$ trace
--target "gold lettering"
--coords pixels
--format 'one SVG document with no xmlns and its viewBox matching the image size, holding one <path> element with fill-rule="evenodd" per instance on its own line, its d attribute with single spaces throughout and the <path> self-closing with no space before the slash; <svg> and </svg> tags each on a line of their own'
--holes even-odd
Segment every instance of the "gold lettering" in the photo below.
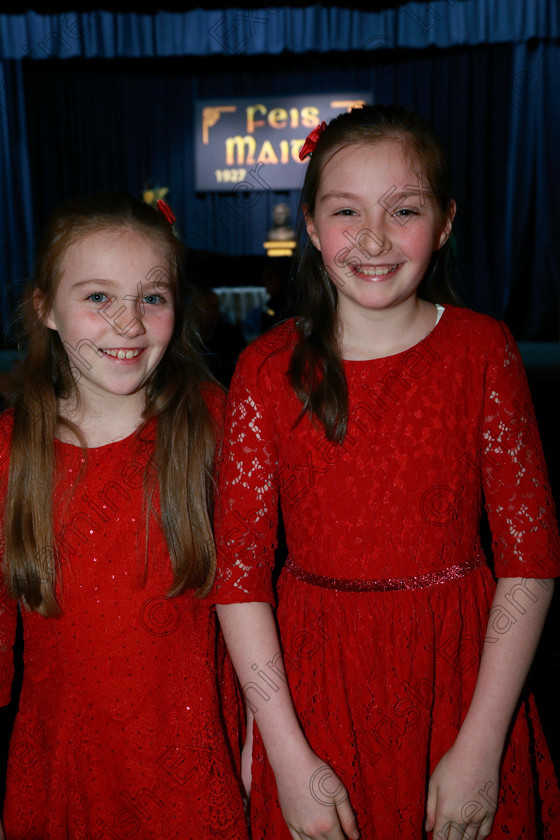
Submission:
<svg viewBox="0 0 560 840">
<path fill-rule="evenodd" d="M 362 108 L 366 102 L 363 100 L 336 100 L 329 103 L 332 109 L 338 110 L 346 107 L 347 112 L 353 109 Z"/>
<path fill-rule="evenodd" d="M 268 117 L 268 121 L 271 127 L 275 129 L 281 129 L 286 127 L 287 123 L 288 114 L 286 110 L 282 108 L 276 108 L 271 110 Z"/>
<path fill-rule="evenodd" d="M 275 153 L 271 142 L 267 140 L 263 144 L 259 157 L 259 161 L 265 164 L 278 164 L 278 159 Z"/>
<path fill-rule="evenodd" d="M 255 163 L 256 139 L 250 136 L 241 137 L 240 135 L 226 139 L 226 166 L 244 165 L 245 164 L 251 165 Z M 247 155 L 245 158 L 246 146 L 247 148 Z M 234 153 L 236 153 L 236 157 L 234 159 Z"/>
<path fill-rule="evenodd" d="M 291 140 L 291 153 L 292 159 L 296 162 L 300 163 L 299 156 L 299 152 L 303 145 L 304 140 L 297 140 L 293 139 L 295 140 Z"/>
<path fill-rule="evenodd" d="M 315 107 L 306 107 L 301 110 L 301 114 L 302 126 L 310 128 L 314 128 L 319 120 L 319 109 Z"/>
<path fill-rule="evenodd" d="M 221 117 L 221 113 L 236 111 L 236 106 L 218 106 L 216 107 L 205 107 L 202 112 L 202 130 L 203 144 L 207 145 L 209 142 L 209 129 L 215 125 Z"/>
<path fill-rule="evenodd" d="M 255 113 L 260 113 L 264 115 L 268 112 L 265 106 L 261 104 L 258 104 L 254 106 L 249 106 L 246 108 L 247 120 L 247 132 L 251 134 L 254 133 L 255 129 L 264 125 L 265 124 L 264 120 L 255 120 Z"/>
<path fill-rule="evenodd" d="M 283 164 L 287 164 L 289 161 L 289 144 L 287 140 L 281 140 L 279 146 L 280 144 L 280 154 L 281 152 L 280 162 Z"/>
</svg>

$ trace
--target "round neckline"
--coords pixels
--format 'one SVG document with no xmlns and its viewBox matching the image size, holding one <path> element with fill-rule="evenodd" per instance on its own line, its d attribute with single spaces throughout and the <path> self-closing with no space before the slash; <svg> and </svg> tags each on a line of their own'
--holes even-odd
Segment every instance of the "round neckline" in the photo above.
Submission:
<svg viewBox="0 0 560 840">
<path fill-rule="evenodd" d="M 151 428 L 155 418 L 152 419 L 133 430 L 130 434 L 118 440 L 111 441 L 97 446 L 86 447 L 85 451 L 89 453 L 93 453 L 123 444 L 129 441 L 134 437 L 138 436 L 140 432 L 145 431 L 150 428 Z M 69 447 L 77 451 L 84 451 L 80 444 L 76 444 L 61 440 L 55 436 L 55 444 L 65 447 Z"/>
<path fill-rule="evenodd" d="M 450 305 L 446 304 L 437 321 L 425 336 L 419 341 L 407 348 L 396 353 L 385 356 L 368 359 L 361 359 L 357 360 L 351 359 L 342 359 L 344 366 L 354 366 L 366 364 L 371 365 L 377 363 L 382 363 L 386 361 L 393 361 L 411 351 L 421 347 L 435 332 L 446 318 Z"/>
</svg>

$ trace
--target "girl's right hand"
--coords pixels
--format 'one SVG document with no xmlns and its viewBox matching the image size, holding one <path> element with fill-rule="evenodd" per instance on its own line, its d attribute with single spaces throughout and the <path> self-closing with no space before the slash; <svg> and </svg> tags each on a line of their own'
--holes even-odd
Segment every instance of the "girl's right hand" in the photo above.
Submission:
<svg viewBox="0 0 560 840">
<path fill-rule="evenodd" d="M 290 832 L 294 840 L 343 840 L 348 837 L 357 840 L 360 836 L 357 824 L 346 789 L 332 768 L 310 750 L 308 756 L 302 761 L 299 755 L 297 763 L 276 771 L 276 780 L 281 810 Z"/>
</svg>

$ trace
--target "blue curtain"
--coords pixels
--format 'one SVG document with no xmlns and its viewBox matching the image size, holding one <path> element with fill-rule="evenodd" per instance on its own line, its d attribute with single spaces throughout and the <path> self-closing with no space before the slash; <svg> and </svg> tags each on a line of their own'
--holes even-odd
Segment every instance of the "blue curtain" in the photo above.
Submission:
<svg viewBox="0 0 560 840">
<path fill-rule="evenodd" d="M 503 268 L 505 281 L 500 286 L 500 308 L 516 332 L 530 337 L 540 330 L 549 334 L 558 329 L 560 276 L 560 214 L 558 210 L 558 191 L 560 184 L 560 156 L 558 150 L 558 139 L 560 135 L 560 97 L 558 87 L 560 76 L 560 45 L 541 42 L 514 44 L 507 177 L 504 210 Z"/>
<path fill-rule="evenodd" d="M 42 14 L 32 11 L 16 15 L 0 15 L 0 55 L 6 59 L 85 58 L 148 58 L 190 55 L 244 55 L 348 51 L 385 47 L 425 49 L 431 46 L 441 48 L 555 38 L 560 32 L 560 11 L 554 0 L 511 0 L 506 4 L 501 0 L 434 0 L 430 2 L 411 2 L 377 12 L 317 5 L 300 8 L 285 7 L 253 9 L 195 10 L 180 12 L 133 13 L 101 11 Z"/>
<path fill-rule="evenodd" d="M 32 250 L 33 221 L 32 216 L 33 205 L 29 155 L 27 143 L 26 116 L 23 78 L 21 62 L 1 61 L 0 66 L 0 228 L 2 234 L 2 245 L 0 253 L 0 312 L 4 326 L 15 307 L 20 296 L 22 279 L 29 275 Z"/>
<path fill-rule="evenodd" d="M 33 237 L 52 207 L 68 195 L 108 186 L 140 193 L 147 178 L 169 187 L 182 234 L 191 248 L 231 255 L 259 255 L 278 194 L 195 194 L 193 186 L 193 104 L 196 97 L 269 95 L 352 89 L 370 91 L 374 100 L 415 106 L 437 126 L 454 167 L 458 203 L 457 248 L 464 281 L 462 291 L 467 303 L 509 321 L 518 339 L 557 339 L 560 212 L 550 194 L 558 179 L 558 155 L 552 144 L 560 131 L 560 100 L 554 91 L 560 70 L 559 19 L 556 3 L 546 1 L 501 3 L 497 0 L 443 0 L 430 3 L 410 3 L 378 13 L 323 7 L 132 14 L 106 12 L 0 15 L 0 179 L 3 246 L 0 251 L 1 313 L 5 323 L 14 303 L 13 287 L 29 272 Z M 222 285 L 241 279 L 227 274 L 216 260 L 212 282 Z M 296 216 L 298 195 L 282 194 Z M 243 281 L 258 282 L 259 277 L 244 277 Z"/>
</svg>

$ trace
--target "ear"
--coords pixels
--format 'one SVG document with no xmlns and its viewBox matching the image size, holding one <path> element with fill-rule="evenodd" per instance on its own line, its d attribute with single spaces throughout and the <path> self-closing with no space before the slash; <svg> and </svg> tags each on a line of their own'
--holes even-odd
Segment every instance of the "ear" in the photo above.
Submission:
<svg viewBox="0 0 560 840">
<path fill-rule="evenodd" d="M 307 205 L 303 205 L 303 213 L 306 225 L 307 232 L 314 246 L 321 252 L 320 242 L 314 225 L 313 218 L 308 209 Z"/>
<path fill-rule="evenodd" d="M 437 247 L 433 250 L 439 250 L 443 246 L 450 236 L 457 208 L 455 200 L 451 200 L 449 210 L 443 227 L 439 235 Z"/>
<path fill-rule="evenodd" d="M 33 293 L 33 304 L 39 319 L 44 326 L 56 330 L 56 326 L 53 319 L 51 310 L 46 311 L 46 306 L 44 296 L 40 290 L 36 288 Z"/>
</svg>

